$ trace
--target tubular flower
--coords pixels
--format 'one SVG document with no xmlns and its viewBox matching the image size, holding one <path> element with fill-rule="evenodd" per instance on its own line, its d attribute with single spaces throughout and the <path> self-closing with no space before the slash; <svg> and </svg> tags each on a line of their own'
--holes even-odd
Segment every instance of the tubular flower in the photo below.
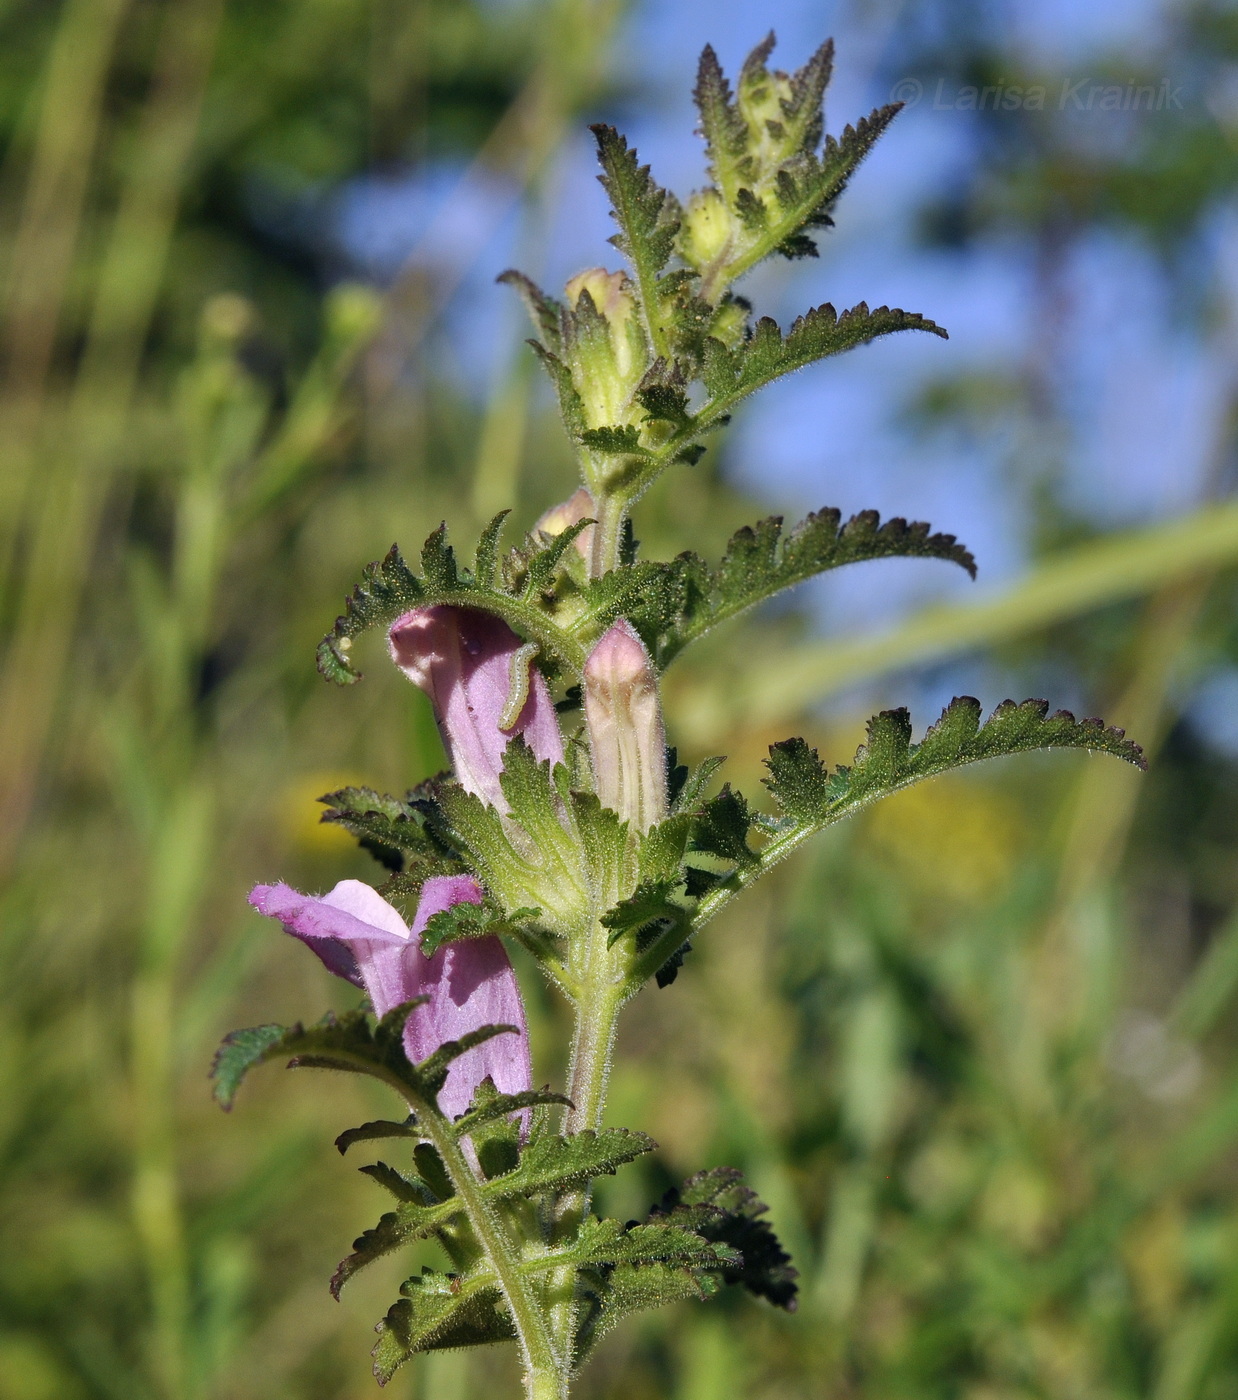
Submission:
<svg viewBox="0 0 1238 1400">
<path fill-rule="evenodd" d="M 640 636 L 626 619 L 619 618 L 597 642 L 586 661 L 583 674 L 583 698 L 597 793 L 603 805 L 616 811 L 636 829 L 645 832 L 667 814 L 665 734 L 655 671 Z"/>
<path fill-rule="evenodd" d="M 482 610 L 449 605 L 435 605 L 408 612 L 396 620 L 389 632 L 390 655 L 404 674 L 430 696 L 442 737 L 461 785 L 504 813 L 508 808 L 499 783 L 507 742 L 521 734 L 537 758 L 557 763 L 563 760 L 563 744 L 556 714 L 545 679 L 532 663 L 532 647 L 524 646 L 502 619 Z"/>
<path fill-rule="evenodd" d="M 516 1025 L 520 1034 L 497 1036 L 454 1060 L 437 1102 L 450 1118 L 465 1112 L 478 1085 L 489 1076 L 502 1093 L 517 1093 L 531 1088 L 532 1074 L 524 1007 L 514 971 L 499 938 L 466 939 L 448 944 L 428 959 L 420 950 L 420 936 L 433 915 L 462 902 L 480 903 L 483 893 L 471 876 L 438 876 L 425 881 L 411 931 L 397 910 L 371 887 L 357 880 L 343 880 L 322 897 L 301 894 L 282 883 L 254 888 L 248 902 L 263 914 L 278 919 L 286 930 L 310 947 L 330 971 L 365 989 L 378 1016 L 415 997 L 428 996 L 431 1000 L 413 1010 L 404 1027 L 404 1048 L 411 1062 L 422 1060 L 444 1043 L 490 1023 Z"/>
</svg>

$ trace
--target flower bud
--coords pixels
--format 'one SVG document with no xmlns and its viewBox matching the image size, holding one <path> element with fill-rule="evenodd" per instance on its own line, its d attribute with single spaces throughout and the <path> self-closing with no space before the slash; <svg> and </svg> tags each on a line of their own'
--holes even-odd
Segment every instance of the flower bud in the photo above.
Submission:
<svg viewBox="0 0 1238 1400">
<path fill-rule="evenodd" d="M 567 281 L 565 290 L 571 306 L 575 309 L 583 292 L 588 292 L 596 310 L 615 331 L 622 330 L 635 311 L 635 304 L 630 291 L 630 281 L 626 273 L 619 271 L 611 273 L 600 266 L 584 270 Z"/>
<path fill-rule="evenodd" d="M 554 706 L 544 678 L 532 663 L 531 652 L 501 618 L 482 610 L 449 605 L 435 605 L 408 612 L 394 622 L 388 634 L 391 657 L 404 674 L 430 696 L 441 734 L 460 785 L 504 813 L 508 807 L 499 782 L 506 748 L 511 737 L 522 735 L 537 759 L 559 764 L 563 758 L 562 739 Z"/>
<path fill-rule="evenodd" d="M 749 308 L 743 303 L 733 299 L 722 303 L 716 311 L 708 333 L 732 351 L 738 349 L 744 340 L 747 327 Z"/>
<path fill-rule="evenodd" d="M 699 270 L 705 269 L 724 256 L 732 236 L 732 219 L 722 196 L 715 189 L 707 188 L 694 194 L 686 206 L 679 236 L 679 250 L 686 263 Z"/>
<path fill-rule="evenodd" d="M 590 427 L 614 425 L 627 421 L 632 394 L 648 367 L 648 352 L 629 278 L 622 272 L 609 273 L 604 268 L 593 268 L 576 275 L 565 285 L 571 312 L 566 359 Z"/>
<path fill-rule="evenodd" d="M 551 507 L 538 519 L 533 528 L 534 536 L 539 532 L 549 536 L 557 536 L 581 520 L 595 518 L 595 503 L 589 491 L 582 486 L 568 500 Z M 573 541 L 576 550 L 587 562 L 591 555 L 594 526 L 588 526 Z"/>
<path fill-rule="evenodd" d="M 598 641 L 584 665 L 583 698 L 597 794 L 603 805 L 617 812 L 637 830 L 644 832 L 667 815 L 665 734 L 655 671 L 640 636 L 626 619 L 620 619 Z"/>
</svg>

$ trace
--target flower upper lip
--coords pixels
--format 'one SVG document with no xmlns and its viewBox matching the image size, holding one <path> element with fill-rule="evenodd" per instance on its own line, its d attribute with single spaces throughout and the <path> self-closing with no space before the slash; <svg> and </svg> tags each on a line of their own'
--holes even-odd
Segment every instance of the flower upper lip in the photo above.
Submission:
<svg viewBox="0 0 1238 1400">
<path fill-rule="evenodd" d="M 563 746 L 556 713 L 545 679 L 529 659 L 518 656 L 524 644 L 501 618 L 480 609 L 441 604 L 412 610 L 398 618 L 389 629 L 390 656 L 403 673 L 430 696 L 443 740 L 460 784 L 502 812 L 508 810 L 499 780 L 509 739 L 521 734 L 539 760 L 557 763 L 563 760 Z M 504 729 L 502 723 L 512 691 L 513 666 L 527 666 L 527 695 L 513 723 Z"/>
</svg>

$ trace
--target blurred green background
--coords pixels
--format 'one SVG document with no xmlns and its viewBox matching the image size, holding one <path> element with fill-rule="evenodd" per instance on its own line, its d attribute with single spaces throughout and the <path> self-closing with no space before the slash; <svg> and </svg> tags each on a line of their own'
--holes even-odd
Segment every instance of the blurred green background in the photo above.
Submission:
<svg viewBox="0 0 1238 1400">
<path fill-rule="evenodd" d="M 988 584 L 972 592 L 922 565 L 864 572 L 733 629 L 686 663 L 668 692 L 671 734 L 694 756 L 720 751 L 751 792 L 767 742 L 799 731 L 845 762 L 874 706 L 913 697 L 921 725 L 951 693 L 1042 695 L 1126 725 L 1154 759 L 1147 777 L 1072 755 L 1031 758 L 905 793 L 799 857 L 699 942 L 677 983 L 632 1006 L 615 1075 L 612 1121 L 653 1132 L 660 1153 L 605 1186 L 610 1210 L 635 1214 L 688 1171 L 726 1162 L 750 1173 L 802 1272 L 801 1310 L 789 1318 L 739 1297 L 655 1316 L 610 1338 L 579 1387 L 587 1398 L 1238 1398 L 1238 506 L 1232 499 L 1238 419 L 1238 12 L 1223 4 L 843 3 L 575 0 L 5 0 L 0 6 L 0 646 L 0 1400 L 338 1400 L 375 1394 L 365 1352 L 409 1261 L 370 1270 L 334 1304 L 325 1280 L 382 1199 L 329 1145 L 335 1132 L 383 1109 L 364 1086 L 317 1076 L 258 1076 L 229 1120 L 210 1104 L 206 1073 L 215 1040 L 232 1026 L 312 1016 L 353 996 L 243 904 L 252 881 L 280 877 L 309 889 L 373 872 L 336 829 L 317 826 L 316 796 L 347 781 L 400 789 L 437 769 L 442 757 L 423 697 L 386 670 L 376 645 L 362 686 L 335 691 L 315 675 L 312 650 L 365 562 L 448 521 L 462 543 L 512 499 L 520 529 L 572 488 L 572 463 L 495 275 L 510 260 L 554 281 L 603 256 L 606 217 L 581 134 L 587 120 L 618 120 L 671 181 L 698 178 L 687 96 L 700 43 L 713 38 L 731 69 L 774 19 L 792 67 L 829 31 L 841 44 L 833 129 L 895 92 L 912 103 L 848 195 L 820 264 L 771 271 L 752 294 L 783 316 L 818 300 L 902 300 L 955 332 L 945 351 L 900 340 L 810 372 L 642 506 L 636 525 L 650 552 L 718 551 L 730 530 L 770 509 L 826 505 L 923 513 L 976 546 Z M 508 1353 L 426 1357 L 391 1384 L 400 1396 L 461 1400 L 515 1384 Z M 539 1070 L 549 1077 L 563 1048 L 563 1010 L 529 984 Z"/>
</svg>

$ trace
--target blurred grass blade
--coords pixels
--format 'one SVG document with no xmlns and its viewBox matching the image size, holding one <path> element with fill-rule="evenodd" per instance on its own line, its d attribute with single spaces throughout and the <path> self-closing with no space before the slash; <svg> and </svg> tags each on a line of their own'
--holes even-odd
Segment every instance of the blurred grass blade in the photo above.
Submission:
<svg viewBox="0 0 1238 1400">
<path fill-rule="evenodd" d="M 1213 1028 L 1238 991 L 1238 910 L 1234 910 L 1213 937 L 1209 947 L 1175 1001 L 1170 1016 L 1170 1022 L 1177 1031 L 1193 1038 L 1204 1036 Z"/>
</svg>

